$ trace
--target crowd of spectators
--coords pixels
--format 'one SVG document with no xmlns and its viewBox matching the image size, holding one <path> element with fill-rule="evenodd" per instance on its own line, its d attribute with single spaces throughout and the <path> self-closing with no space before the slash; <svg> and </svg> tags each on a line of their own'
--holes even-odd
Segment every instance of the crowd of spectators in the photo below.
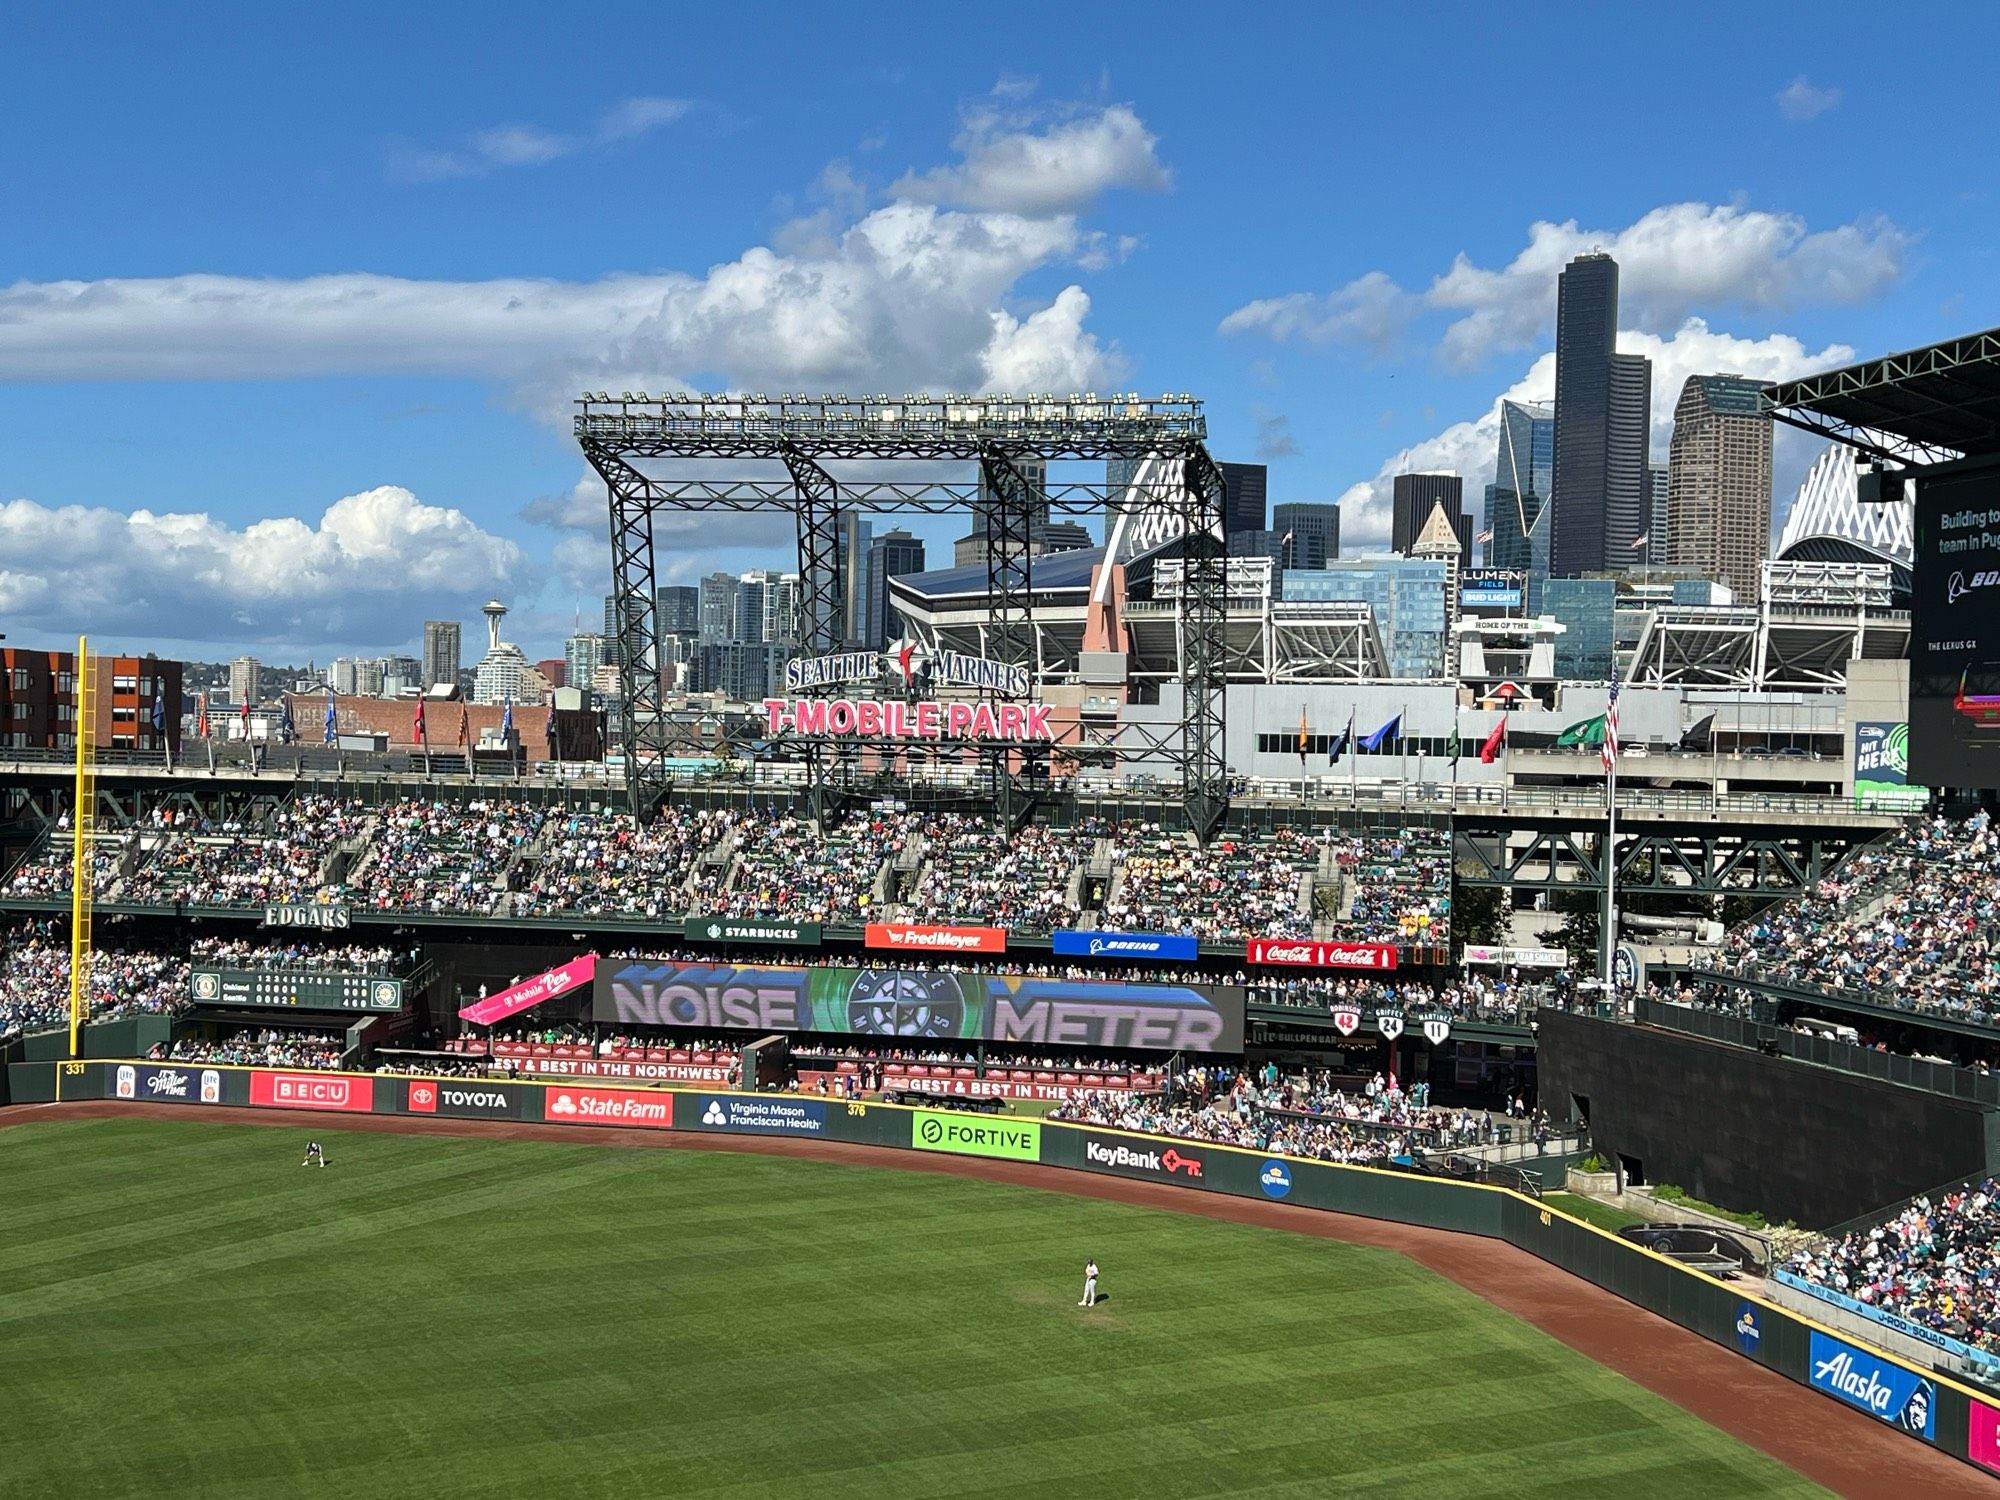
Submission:
<svg viewBox="0 0 2000 1500">
<path fill-rule="evenodd" d="M 9 872 L 3 886 L 8 896 L 26 900 L 68 897 L 72 890 L 73 858 L 70 817 L 65 812 L 46 840 Z M 108 892 L 116 880 L 123 855 L 123 837 L 118 835 L 98 834 L 92 844 L 93 889 L 101 895 Z"/>
<path fill-rule="evenodd" d="M 1411 980 L 1382 980 L 1361 974 L 1334 976 L 1313 975 L 1297 977 L 1260 974 L 1250 981 L 1251 1001 L 1321 1012 L 1351 1008 L 1365 1015 L 1383 1010 L 1400 1011 L 1411 1017 L 1437 1011 L 1459 1018 L 1496 1022 L 1520 1022 L 1531 1018 L 1535 1008 L 1549 1001 L 1549 986 L 1469 972 L 1442 984 Z"/>
<path fill-rule="evenodd" d="M 1006 839 L 994 822 L 980 818 L 956 817 L 940 820 L 929 836 L 928 863 L 923 878 L 905 898 L 906 919 L 915 923 L 995 926 L 1018 932 L 1043 933 L 1073 926 L 1080 908 L 1072 895 L 1079 863 L 1087 858 L 1098 827 L 1089 821 L 1073 829 L 1059 830 L 1032 824 Z"/>
<path fill-rule="evenodd" d="M 340 842 L 362 831 L 366 810 L 346 799 L 304 793 L 270 814 L 264 822 L 236 819 L 213 822 L 156 808 L 152 828 L 139 834 L 147 852 L 141 864 L 118 887 L 119 900 L 134 903 L 216 906 L 335 901 L 343 893 L 321 877 L 326 859 Z"/>
<path fill-rule="evenodd" d="M 1443 944 L 1450 938 L 1451 835 L 1444 829 L 1416 828 L 1342 835 L 1331 841 L 1335 866 L 1352 895 L 1345 911 L 1335 917 L 1330 936 L 1333 940 L 1370 943 Z"/>
<path fill-rule="evenodd" d="M 1988 1352 L 2000 1353 L 2000 1180 L 1991 1179 L 1944 1193 L 1935 1201 L 1921 1196 L 1882 1223 L 1819 1244 L 1793 1255 L 1784 1268 L 1804 1280 Z"/>
<path fill-rule="evenodd" d="M 1122 825 L 1115 838 L 1115 849 L 1123 858 L 1123 875 L 1115 898 L 1105 904 L 1103 926 L 1108 929 L 1192 935 L 1203 941 L 1226 942 L 1252 937 L 1309 938 L 1312 934 L 1312 915 L 1299 904 L 1302 878 L 1317 868 L 1321 846 L 1313 836 L 1285 826 L 1261 837 L 1226 836 L 1203 848 L 1185 834 L 1169 833 L 1156 824 Z"/>
<path fill-rule="evenodd" d="M 246 1027 L 226 1035 L 205 1038 L 185 1037 L 175 1040 L 170 1050 L 156 1046 L 150 1055 L 176 1062 L 280 1067 L 299 1069 L 334 1069 L 340 1067 L 341 1040 L 338 1034 L 287 1029 Z"/>
<path fill-rule="evenodd" d="M 70 1002 L 70 956 L 68 939 L 51 923 L 27 923 L 0 933 L 0 1037 L 67 1025 Z M 93 952 L 87 1020 L 109 1020 L 132 1014 L 176 1012 L 187 1004 L 189 967 L 185 959 L 173 955 L 108 946 Z"/>
<path fill-rule="evenodd" d="M 1879 1004 L 1985 1023 L 2000 1015 L 2000 833 L 1983 810 L 1964 820 L 1936 816 L 1918 820 L 1891 840 L 1857 852 L 1807 897 L 1775 906 L 1730 934 L 1710 965 L 1728 973 L 1859 992 Z"/>
<path fill-rule="evenodd" d="M 916 813 L 873 809 L 857 813 L 824 829 L 813 820 L 785 816 L 754 826 L 744 836 L 734 888 L 722 896 L 723 909 L 732 916 L 828 924 L 858 924 L 877 919 L 876 892 L 885 863 L 901 854 L 924 829 L 924 818 Z"/>
<path fill-rule="evenodd" d="M 356 903 L 374 908 L 439 913 L 487 914 L 496 911 L 505 895 L 504 878 L 515 858 L 533 844 L 549 814 L 547 808 L 503 799 L 481 799 L 463 804 L 404 798 L 381 809 L 371 851 L 359 864 L 353 895 Z"/>
<path fill-rule="evenodd" d="M 630 813 L 602 811 L 561 813 L 553 817 L 540 858 L 527 887 L 516 895 L 512 909 L 517 915 L 555 912 L 653 919 L 677 916 L 690 909 L 689 881 L 701 871 L 703 858 L 731 846 L 744 819 L 730 810 L 683 811 L 669 806 L 651 823 L 641 824 Z M 723 872 L 718 864 L 708 869 L 709 888 L 696 893 L 696 900 L 710 902 Z"/>
<path fill-rule="evenodd" d="M 376 974 L 396 972 L 407 966 L 413 955 L 381 944 L 328 944 L 303 941 L 260 940 L 243 937 L 196 937 L 189 942 L 189 957 L 195 964 L 236 969 L 277 968 L 348 974 Z"/>
</svg>

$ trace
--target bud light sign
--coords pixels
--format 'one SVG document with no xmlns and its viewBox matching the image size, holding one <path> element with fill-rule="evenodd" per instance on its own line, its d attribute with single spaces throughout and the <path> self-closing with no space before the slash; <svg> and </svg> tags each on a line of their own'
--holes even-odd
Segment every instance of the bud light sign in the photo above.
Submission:
<svg viewBox="0 0 2000 1500">
<path fill-rule="evenodd" d="M 1137 961 L 1152 960 L 1194 961 L 1198 955 L 1197 938 L 1174 934 L 1061 930 L 1051 934 L 1051 951 L 1057 955 L 1095 957 L 1100 959 Z"/>
<path fill-rule="evenodd" d="M 1933 1382 L 1884 1357 L 1864 1351 L 1815 1331 L 1811 1334 L 1809 1384 L 1911 1434 L 1935 1441 L 1936 1393 Z"/>
</svg>

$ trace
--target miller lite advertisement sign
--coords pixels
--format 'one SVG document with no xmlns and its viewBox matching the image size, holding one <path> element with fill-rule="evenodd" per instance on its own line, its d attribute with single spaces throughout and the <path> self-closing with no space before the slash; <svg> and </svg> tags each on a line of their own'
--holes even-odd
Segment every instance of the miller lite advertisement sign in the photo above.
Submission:
<svg viewBox="0 0 2000 1500">
<path fill-rule="evenodd" d="M 1395 945 L 1319 941 L 1308 939 L 1253 938 L 1245 945 L 1248 962 L 1260 964 L 1321 968 L 1395 970 L 1398 963 L 1398 949 Z"/>
</svg>

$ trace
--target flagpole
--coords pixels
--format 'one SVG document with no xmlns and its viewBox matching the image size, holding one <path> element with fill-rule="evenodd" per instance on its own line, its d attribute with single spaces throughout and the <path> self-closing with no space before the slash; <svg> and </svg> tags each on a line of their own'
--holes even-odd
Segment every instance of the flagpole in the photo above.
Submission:
<svg viewBox="0 0 2000 1500">
<path fill-rule="evenodd" d="M 1600 975 L 1606 1000 L 1613 1001 L 1612 974 L 1617 922 L 1615 849 L 1617 765 L 1619 757 L 1615 725 L 1617 687 L 1614 667 L 1612 692 L 1607 711 L 1604 747 L 1610 752 L 1606 760 L 1607 816 L 1606 842 L 1602 857 L 1604 872 Z"/>
<path fill-rule="evenodd" d="M 1401 798 L 1403 805 L 1407 806 L 1409 798 L 1409 779 L 1408 770 L 1409 760 L 1408 707 L 1406 702 L 1400 709 L 1398 729 L 1399 747 L 1401 754 L 1401 775 L 1402 779 Z M 1418 762 L 1421 775 L 1421 752 L 1419 752 Z"/>
<path fill-rule="evenodd" d="M 1356 710 L 1351 709 L 1347 748 L 1350 759 L 1350 802 L 1352 807 L 1358 807 L 1358 764 L 1359 744 L 1355 737 L 1356 719 Z"/>
</svg>

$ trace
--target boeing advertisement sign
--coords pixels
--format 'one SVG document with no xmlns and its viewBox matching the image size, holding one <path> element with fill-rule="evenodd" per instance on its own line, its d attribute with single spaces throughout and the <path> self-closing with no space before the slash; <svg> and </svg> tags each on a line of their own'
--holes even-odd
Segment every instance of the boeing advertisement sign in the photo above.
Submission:
<svg viewBox="0 0 2000 1500">
<path fill-rule="evenodd" d="M 1058 955 L 1139 961 L 1167 960 L 1174 961 L 1194 961 L 1198 955 L 1197 938 L 1178 934 L 1059 930 L 1051 933 L 1051 951 Z"/>
</svg>

